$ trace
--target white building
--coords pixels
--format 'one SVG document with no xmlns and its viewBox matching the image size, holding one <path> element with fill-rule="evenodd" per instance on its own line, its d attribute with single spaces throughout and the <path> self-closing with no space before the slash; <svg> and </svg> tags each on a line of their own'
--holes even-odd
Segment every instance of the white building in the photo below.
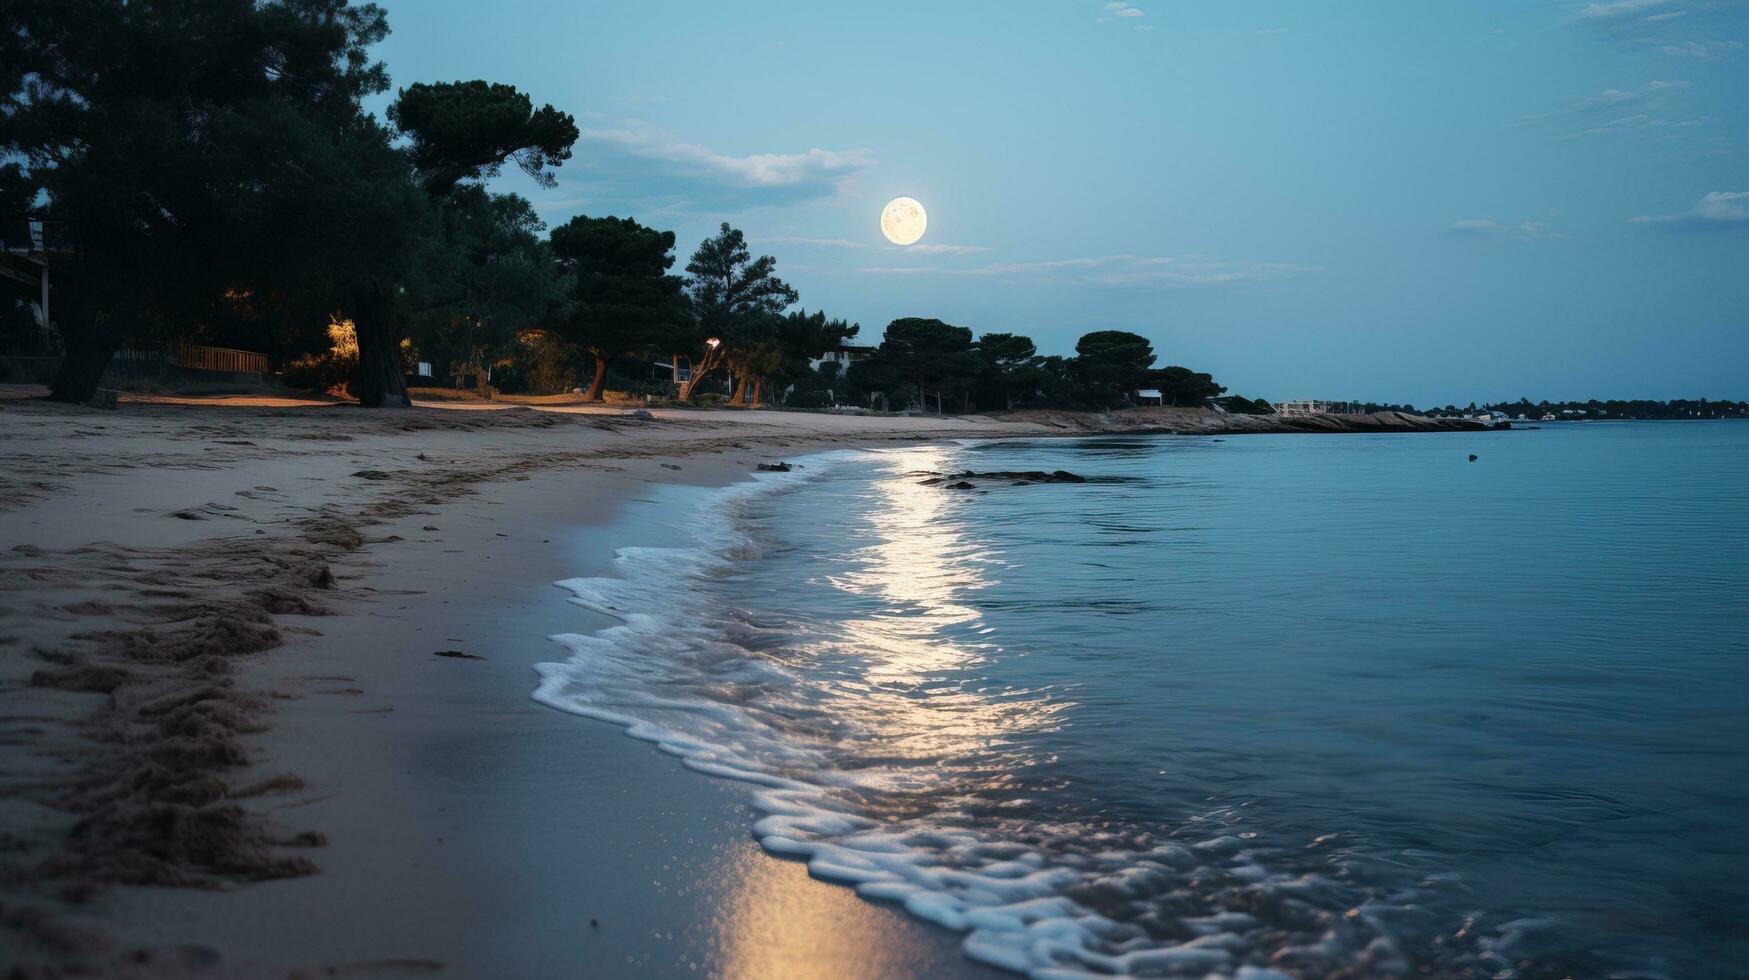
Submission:
<svg viewBox="0 0 1749 980">
<path fill-rule="evenodd" d="M 1281 415 L 1344 414 L 1353 414 L 1359 412 L 1355 403 L 1344 401 L 1307 400 L 1291 400 L 1276 403 L 1276 412 Z"/>
<path fill-rule="evenodd" d="M 852 363 L 866 359 L 873 354 L 876 348 L 872 346 L 857 346 L 845 345 L 823 353 L 810 359 L 810 367 L 817 371 L 824 363 L 838 363 L 840 375 L 847 371 Z"/>
</svg>

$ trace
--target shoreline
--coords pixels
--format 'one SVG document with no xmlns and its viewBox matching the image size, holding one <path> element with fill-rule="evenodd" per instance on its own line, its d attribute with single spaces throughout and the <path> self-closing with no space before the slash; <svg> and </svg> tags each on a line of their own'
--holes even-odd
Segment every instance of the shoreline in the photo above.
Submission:
<svg viewBox="0 0 1749 980">
<path fill-rule="evenodd" d="M 1027 426 L 854 419 L 828 428 L 761 424 L 761 417 L 635 422 L 622 416 L 412 411 L 348 415 L 335 425 L 324 412 L 167 408 L 112 413 L 13 403 L 0 409 L 10 473 L 31 476 L 42 491 L 0 514 L 7 536 L 0 563 L 22 587 L 7 595 L 1 718 L 28 750 L 9 753 L 3 809 L 10 842 L 0 900 L 11 967 L 179 974 L 192 969 L 414 975 L 436 971 L 571 975 L 579 963 L 633 963 L 658 975 L 718 964 L 731 976 L 820 963 L 844 976 L 919 969 L 943 975 L 992 976 L 959 955 L 958 938 L 809 877 L 803 865 L 768 858 L 749 834 L 741 796 L 607 727 L 586 724 L 532 701 L 535 661 L 555 659 L 547 634 L 595 628 L 551 583 L 581 574 L 625 543 L 611 517 L 661 485 L 724 486 L 762 462 L 853 445 L 1041 434 Z M 758 884 L 758 901 L 735 901 L 736 889 Z M 792 929 L 774 907 L 819 928 Z M 531 815 L 568 804 L 585 813 Z M 203 819 L 228 813 L 218 834 Z"/>
<path fill-rule="evenodd" d="M 1 803 L 10 846 L 0 893 L 0 927 L 27 966 L 117 969 L 124 960 L 167 972 L 203 967 L 417 974 L 445 966 L 485 972 L 513 961 L 521 975 L 558 971 L 558 962 L 647 962 L 656 941 L 725 963 L 722 870 L 731 863 L 793 907 L 828 917 L 830 928 L 794 931 L 773 920 L 762 952 L 847 975 L 882 973 L 868 951 L 885 950 L 887 971 L 992 976 L 959 954 L 959 937 L 809 877 L 804 866 L 767 857 L 748 832 L 743 788 L 724 789 L 605 726 L 585 726 L 533 701 L 533 663 L 553 657 L 547 634 L 596 629 L 551 583 L 584 574 L 639 532 L 614 518 L 669 485 L 721 486 L 747 478 L 758 464 L 810 452 L 934 441 L 1099 434 L 1060 427 L 1057 420 L 662 411 L 645 421 L 618 410 L 471 406 L 349 412 L 225 399 L 222 404 L 126 400 L 118 413 L 0 399 L 0 432 L 7 434 L 3 568 L 13 574 L 0 631 L 0 721 L 14 732 Z M 481 801 L 493 786 L 530 808 L 554 806 L 550 772 L 573 803 L 587 787 L 617 801 L 588 813 L 612 843 L 592 847 Z M 521 864 L 549 877 L 532 906 L 492 859 L 526 838 L 548 841 L 586 880 L 554 875 L 551 860 Z M 626 908 L 622 882 L 652 882 L 632 905 L 638 928 L 622 935 L 582 907 Z M 480 916 L 517 907 L 527 914 L 482 932 Z M 682 834 L 694 844 L 670 853 L 655 877 L 647 863 Z M 1248 418 L 1192 413 L 1215 425 Z M 614 886 L 586 882 L 607 868 Z"/>
</svg>

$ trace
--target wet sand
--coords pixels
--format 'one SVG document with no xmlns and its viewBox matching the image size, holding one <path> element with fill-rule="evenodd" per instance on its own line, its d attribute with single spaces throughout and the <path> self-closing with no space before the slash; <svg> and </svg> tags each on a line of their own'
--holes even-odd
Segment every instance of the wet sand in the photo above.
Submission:
<svg viewBox="0 0 1749 980">
<path fill-rule="evenodd" d="M 338 407 L 126 403 L 115 413 L 0 399 L 0 789 L 2 966 L 135 975 L 642 975 L 795 976 L 988 975 L 959 954 L 958 937 L 808 877 L 805 866 L 763 855 L 750 837 L 744 787 L 703 777 L 612 728 L 535 705 L 531 664 L 556 656 L 546 636 L 600 625 L 550 583 L 598 571 L 640 532 L 619 506 L 660 481 L 718 485 L 808 449 L 928 438 L 1039 434 L 1039 427 L 978 420 L 880 419 L 775 413 L 675 412 L 640 421 L 618 411 L 367 411 Z"/>
</svg>

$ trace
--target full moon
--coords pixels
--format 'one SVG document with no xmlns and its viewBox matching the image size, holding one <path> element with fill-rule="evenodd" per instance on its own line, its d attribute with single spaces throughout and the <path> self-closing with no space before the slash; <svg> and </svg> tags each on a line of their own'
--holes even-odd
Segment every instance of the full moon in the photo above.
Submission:
<svg viewBox="0 0 1749 980">
<path fill-rule="evenodd" d="M 898 197 L 886 204 L 881 214 L 880 223 L 882 232 L 888 240 L 898 245 L 909 245 L 915 243 L 924 235 L 927 224 L 927 217 L 924 207 L 911 197 Z"/>
</svg>

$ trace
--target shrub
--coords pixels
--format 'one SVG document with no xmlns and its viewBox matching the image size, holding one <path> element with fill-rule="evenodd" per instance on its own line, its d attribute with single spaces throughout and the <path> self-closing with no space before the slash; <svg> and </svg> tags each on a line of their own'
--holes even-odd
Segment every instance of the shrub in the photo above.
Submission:
<svg viewBox="0 0 1749 980">
<path fill-rule="evenodd" d="M 281 382 L 292 388 L 321 391 L 331 391 L 344 388 L 356 374 L 358 366 L 358 348 L 355 329 L 351 320 L 331 322 L 327 330 L 331 346 L 327 352 L 303 356 L 285 364 L 281 371 Z"/>
</svg>

